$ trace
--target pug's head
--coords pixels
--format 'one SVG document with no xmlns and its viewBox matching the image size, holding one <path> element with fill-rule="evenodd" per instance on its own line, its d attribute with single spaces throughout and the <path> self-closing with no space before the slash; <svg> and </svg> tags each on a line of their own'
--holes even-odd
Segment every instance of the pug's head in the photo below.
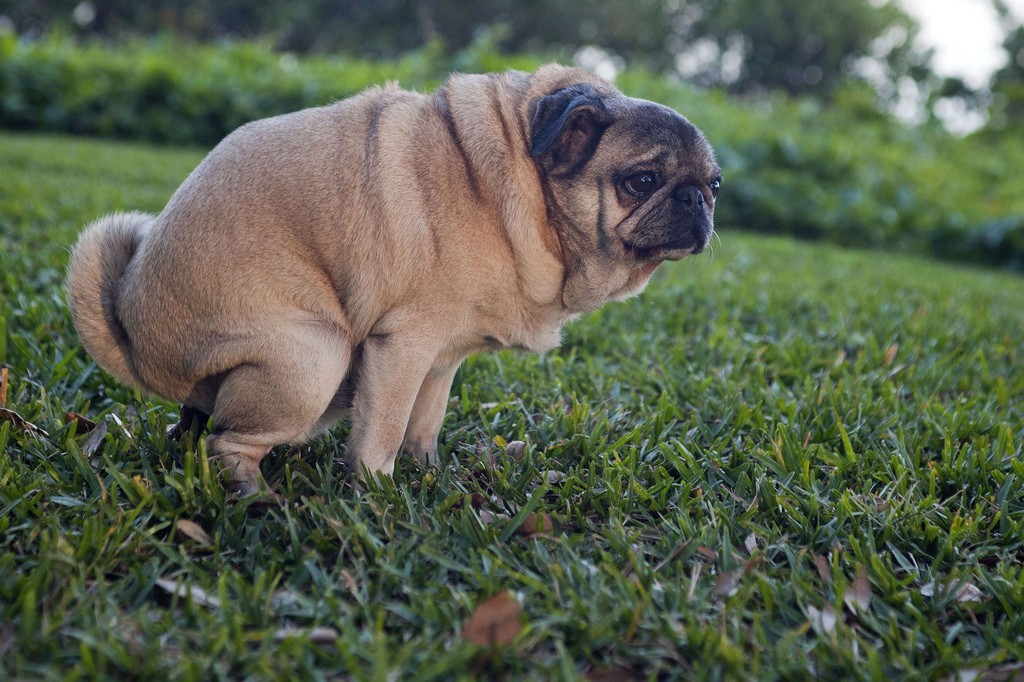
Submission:
<svg viewBox="0 0 1024 682">
<path fill-rule="evenodd" d="M 620 299 L 637 293 L 660 263 L 704 251 L 713 232 L 714 205 L 722 179 L 712 148 L 694 125 L 673 110 L 652 102 L 627 97 L 602 82 L 583 82 L 557 89 L 537 100 L 532 119 L 530 153 L 539 168 L 549 210 L 559 234 L 567 267 L 567 297 L 580 299 L 569 308 L 591 308 L 610 298 Z"/>
</svg>

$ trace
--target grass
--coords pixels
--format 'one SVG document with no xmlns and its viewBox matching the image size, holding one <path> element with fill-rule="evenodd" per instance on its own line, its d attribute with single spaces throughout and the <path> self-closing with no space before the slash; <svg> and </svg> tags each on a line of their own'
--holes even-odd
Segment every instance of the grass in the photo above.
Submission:
<svg viewBox="0 0 1024 682">
<path fill-rule="evenodd" d="M 724 225 L 714 255 L 665 266 L 639 300 L 608 306 L 568 327 L 562 348 L 543 356 L 503 353 L 470 359 L 457 376 L 443 432 L 444 466 L 429 472 L 403 461 L 394 481 L 358 493 L 340 464 L 345 428 L 302 448 L 279 448 L 265 464 L 266 478 L 290 500 L 285 508 L 232 500 L 223 490 L 200 442 L 171 443 L 164 435 L 177 407 L 118 387 L 84 354 L 71 327 L 60 289 L 68 249 L 82 223 L 118 208 L 159 209 L 202 152 L 0 133 L 0 363 L 10 368 L 6 407 L 47 432 L 38 435 L 7 419 L 0 427 L 0 678 L 275 678 L 430 679 L 485 677 L 569 679 L 734 678 L 970 679 L 984 671 L 1000 680 L 1021 672 L 1024 643 L 1024 280 L 1006 274 L 740 234 Z M 488 648 L 467 642 L 461 628 L 482 601 L 505 590 L 520 604 L 523 628 L 510 644 Z M 66 411 L 87 415 L 101 426 L 79 436 Z M 520 530 L 530 512 L 554 527 L 537 535 Z M 501 445 L 525 440 L 523 457 L 510 457 Z"/>
</svg>

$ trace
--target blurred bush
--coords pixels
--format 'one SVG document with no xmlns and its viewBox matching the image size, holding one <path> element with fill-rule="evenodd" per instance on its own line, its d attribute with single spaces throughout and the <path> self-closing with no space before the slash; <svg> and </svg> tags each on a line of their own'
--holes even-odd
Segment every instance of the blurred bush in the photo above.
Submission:
<svg viewBox="0 0 1024 682">
<path fill-rule="evenodd" d="M 617 84 L 627 93 L 665 103 L 683 113 L 703 129 L 715 147 L 725 172 L 725 184 L 716 217 L 720 229 L 738 228 L 832 241 L 840 244 L 900 250 L 1024 271 L 1024 178 L 1012 170 L 1024 166 L 1024 139 L 1014 134 L 954 138 L 935 125 L 911 127 L 878 113 L 867 86 L 850 82 L 827 107 L 813 100 L 773 95 L 746 102 L 730 99 L 720 92 L 700 90 L 636 68 L 619 74 Z M 320 57 L 301 58 L 276 52 L 264 44 L 187 45 L 173 41 L 137 42 L 113 49 L 53 38 L 32 42 L 0 34 L 0 127 L 19 130 L 35 130 L 209 146 L 246 121 L 334 101 L 386 80 L 398 80 L 405 88 L 432 89 L 451 71 L 492 71 L 507 68 L 533 69 L 545 60 L 536 56 L 511 58 L 495 53 L 486 36 L 453 57 L 432 45 L 392 61 Z"/>
</svg>

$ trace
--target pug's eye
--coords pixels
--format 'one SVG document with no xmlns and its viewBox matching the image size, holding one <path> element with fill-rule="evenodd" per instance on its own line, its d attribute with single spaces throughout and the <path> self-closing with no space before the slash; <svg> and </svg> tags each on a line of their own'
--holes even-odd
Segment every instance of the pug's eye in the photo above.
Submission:
<svg viewBox="0 0 1024 682">
<path fill-rule="evenodd" d="M 645 171 L 631 175 L 624 180 L 623 185 L 628 192 L 638 197 L 642 197 L 647 195 L 654 191 L 657 187 L 657 177 L 654 172 Z"/>
<path fill-rule="evenodd" d="M 710 187 L 713 197 L 717 197 L 721 184 L 721 180 L 715 179 L 710 183 Z"/>
</svg>

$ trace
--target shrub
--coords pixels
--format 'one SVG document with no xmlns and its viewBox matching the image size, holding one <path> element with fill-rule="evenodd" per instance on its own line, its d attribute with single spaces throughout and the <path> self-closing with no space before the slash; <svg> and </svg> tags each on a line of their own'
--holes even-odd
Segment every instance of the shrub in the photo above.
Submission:
<svg viewBox="0 0 1024 682">
<path fill-rule="evenodd" d="M 664 103 L 686 114 L 703 129 L 718 151 L 727 181 L 716 219 L 719 225 L 837 242 L 841 244 L 917 252 L 944 258 L 1024 270 L 1024 179 L 1006 170 L 1024 166 L 1024 141 L 1010 134 L 954 138 L 935 126 L 910 127 L 873 111 L 864 92 L 853 86 L 835 98 L 836 104 L 826 108 L 814 100 L 777 97 L 750 102 L 737 101 L 641 70 L 627 70 L 616 81 L 625 92 Z M 510 58 L 497 55 L 485 40 L 452 57 L 433 45 L 388 63 L 340 56 L 298 59 L 257 43 L 197 45 L 165 40 L 133 43 L 115 48 L 95 44 L 77 45 L 58 36 L 35 42 L 0 34 L 0 127 L 133 139 L 162 143 L 211 146 L 246 121 L 342 99 L 374 84 L 394 79 L 409 88 L 432 89 L 452 70 L 491 71 L 507 67 L 531 69 L 545 61 L 539 55 Z"/>
</svg>

